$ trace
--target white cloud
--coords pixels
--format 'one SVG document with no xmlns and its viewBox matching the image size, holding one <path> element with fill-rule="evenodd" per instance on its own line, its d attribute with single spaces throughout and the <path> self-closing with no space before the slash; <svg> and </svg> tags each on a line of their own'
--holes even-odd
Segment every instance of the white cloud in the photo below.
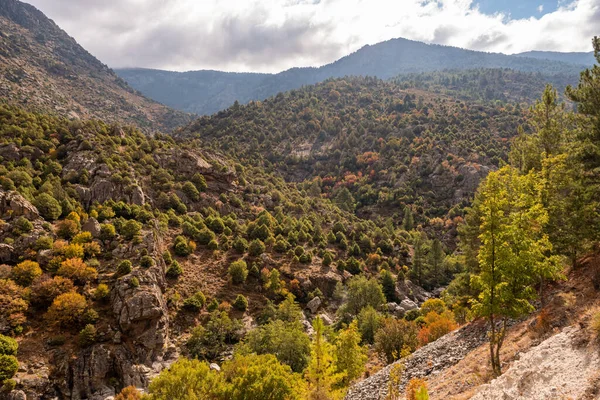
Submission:
<svg viewBox="0 0 600 400">
<path fill-rule="evenodd" d="M 590 38 L 600 33 L 600 0 L 561 1 L 557 10 L 539 17 L 516 20 L 505 14 L 486 15 L 479 10 L 474 0 L 117 0 L 26 0 L 38 7 L 97 57 L 112 67 L 136 66 L 177 70 L 208 69 L 274 72 L 296 66 L 310 66 L 328 63 L 365 45 L 397 37 L 488 51 L 511 53 L 533 50 L 591 51 Z"/>
</svg>

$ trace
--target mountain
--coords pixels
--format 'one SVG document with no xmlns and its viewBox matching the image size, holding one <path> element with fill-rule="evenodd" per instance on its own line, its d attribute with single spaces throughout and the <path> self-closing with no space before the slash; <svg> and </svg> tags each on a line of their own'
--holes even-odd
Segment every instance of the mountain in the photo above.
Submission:
<svg viewBox="0 0 600 400">
<path fill-rule="evenodd" d="M 594 64 L 595 60 L 593 52 L 567 52 L 569 53 L 546 51 L 531 51 L 515 54 L 516 56 L 546 60 L 556 61 L 569 63 L 579 65 L 589 66 Z"/>
<path fill-rule="evenodd" d="M 330 78 L 336 78 L 348 76 L 373 76 L 383 79 L 393 78 L 401 74 L 427 72 L 451 69 L 459 70 L 479 68 L 508 68 L 524 72 L 537 72 L 547 75 L 561 75 L 572 76 L 575 80 L 583 66 L 565 62 L 467 50 L 454 47 L 429 44 L 403 39 L 394 39 L 371 46 L 366 46 L 355 52 L 332 63 L 318 68 L 295 68 L 276 74 L 242 74 L 212 71 L 178 72 L 138 69 L 123 69 L 115 71 L 129 84 L 144 94 L 162 103 L 181 110 L 202 115 L 211 114 L 223 109 L 237 101 L 244 104 L 252 100 L 261 100 L 270 96 L 306 85 L 318 83 Z M 591 65 L 593 61 L 589 60 L 583 65 Z"/>
<path fill-rule="evenodd" d="M 454 97 L 458 99 L 482 102 L 496 101 L 532 104 L 541 97 L 546 85 L 550 84 L 557 89 L 559 96 L 563 96 L 566 86 L 570 85 L 575 86 L 578 81 L 576 76 L 568 74 L 561 74 L 547 75 L 539 73 L 517 71 L 509 69 L 472 69 L 470 70 L 449 70 L 408 74 L 401 75 L 390 80 L 403 88 L 415 88 Z"/>
<path fill-rule="evenodd" d="M 146 130 L 161 130 L 168 131 L 190 120 L 188 115 L 165 106 L 147 98 L 134 90 L 111 70 L 79 45 L 52 21 L 31 5 L 15 0 L 3 0 L 0 4 L 0 94 L 4 101 L 24 105 L 31 109 L 41 110 L 75 118 L 101 118 L 110 122 L 117 121 L 135 125 Z"/>
</svg>

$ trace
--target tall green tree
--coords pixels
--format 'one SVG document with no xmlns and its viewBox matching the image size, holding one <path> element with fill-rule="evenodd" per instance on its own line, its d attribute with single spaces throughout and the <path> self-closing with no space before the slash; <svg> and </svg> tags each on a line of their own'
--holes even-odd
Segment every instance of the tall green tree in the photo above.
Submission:
<svg viewBox="0 0 600 400">
<path fill-rule="evenodd" d="M 366 348 L 360 345 L 361 341 L 361 336 L 359 332 L 356 318 L 348 327 L 340 332 L 336 344 L 336 371 L 343 376 L 340 383 L 342 387 L 347 387 L 355 380 L 359 378 L 363 374 L 365 367 L 368 358 Z"/>
<path fill-rule="evenodd" d="M 333 388 L 338 385 L 341 378 L 340 374 L 336 372 L 335 366 L 336 362 L 335 357 L 335 348 L 326 339 L 324 333 L 324 325 L 321 318 L 317 317 L 313 322 L 313 327 L 315 332 L 311 346 L 311 355 L 310 362 L 306 371 L 306 378 L 308 382 L 308 400 L 332 400 L 340 398 L 342 394 Z"/>
<path fill-rule="evenodd" d="M 534 287 L 538 277 L 542 275 L 549 278 L 558 275 L 559 264 L 557 258 L 547 256 L 553 247 L 543 229 L 548 220 L 548 215 L 542 204 L 540 183 L 535 174 L 520 175 L 515 168 L 508 166 L 494 172 L 490 173 L 478 190 L 477 212 L 481 215 L 480 224 L 480 237 L 481 245 L 478 255 L 480 273 L 472 277 L 472 284 L 481 291 L 478 297 L 473 300 L 473 309 L 480 316 L 488 319 L 490 326 L 490 359 L 494 375 L 501 375 L 500 350 L 503 344 L 509 319 L 519 317 L 533 311 L 532 301 L 537 296 Z"/>
</svg>

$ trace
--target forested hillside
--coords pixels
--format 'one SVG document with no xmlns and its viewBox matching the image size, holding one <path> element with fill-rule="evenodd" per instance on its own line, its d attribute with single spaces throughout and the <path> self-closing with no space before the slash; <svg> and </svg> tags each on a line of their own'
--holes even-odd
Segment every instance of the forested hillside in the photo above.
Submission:
<svg viewBox="0 0 600 400">
<path fill-rule="evenodd" d="M 229 107 L 236 101 L 243 104 L 253 100 L 262 100 L 278 93 L 321 82 L 327 79 L 354 76 L 366 76 L 389 79 L 401 74 L 428 72 L 450 69 L 459 70 L 483 68 L 507 68 L 523 72 L 540 73 L 544 75 L 562 75 L 574 80 L 581 69 L 594 63 L 592 56 L 582 65 L 577 61 L 581 60 L 567 57 L 559 61 L 472 51 L 449 46 L 433 45 L 399 38 L 365 47 L 330 64 L 315 68 L 295 68 L 276 74 L 231 73 L 214 71 L 171 72 L 167 71 L 139 69 L 121 69 L 116 72 L 133 87 L 157 101 L 177 109 L 202 115 L 211 114 Z"/>
<path fill-rule="evenodd" d="M 16 103 L 33 110 L 38 110 L 71 118 L 101 118 L 109 122 L 118 122 L 135 125 L 147 131 L 169 131 L 189 121 L 191 117 L 182 112 L 171 109 L 145 97 L 135 91 L 109 68 L 94 57 L 79 45 L 76 41 L 38 10 L 28 4 L 15 0 L 3 0 L 0 4 L 0 93 L 3 102 Z"/>
<path fill-rule="evenodd" d="M 309 195 L 330 197 L 341 207 L 362 216 L 391 216 L 396 224 L 401 224 L 405 209 L 414 213 L 416 224 L 425 223 L 434 218 L 442 218 L 442 225 L 452 226 L 452 219 L 459 216 L 475 190 L 480 179 L 506 159 L 509 141 L 525 121 L 522 108 L 517 104 L 471 103 L 418 90 L 403 90 L 396 85 L 372 78 L 349 78 L 329 81 L 244 106 L 236 105 L 211 117 L 203 117 L 178 133 L 180 137 L 195 136 L 207 144 L 237 156 L 242 163 L 250 163 L 277 172 L 290 181 L 300 182 Z"/>
</svg>

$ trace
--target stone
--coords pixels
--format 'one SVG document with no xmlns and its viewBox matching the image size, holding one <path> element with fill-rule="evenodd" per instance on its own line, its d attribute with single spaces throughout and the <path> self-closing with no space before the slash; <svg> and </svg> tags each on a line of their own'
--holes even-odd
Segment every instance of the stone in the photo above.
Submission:
<svg viewBox="0 0 600 400">
<path fill-rule="evenodd" d="M 408 311 L 419 308 L 418 307 L 418 306 L 415 302 L 411 300 L 406 299 L 402 301 L 399 306 L 405 311 Z"/>
<path fill-rule="evenodd" d="M 323 322 L 325 324 L 323 325 L 329 326 L 333 324 L 333 320 L 326 314 L 320 314 L 319 316 Z"/>
<path fill-rule="evenodd" d="M 214 371 L 220 372 L 221 370 L 221 369 L 219 365 L 215 363 L 211 363 L 209 366 L 211 370 L 216 370 Z"/>
<path fill-rule="evenodd" d="M 16 191 L 8 191 L 0 190 L 0 214 L 3 218 L 12 217 L 12 218 L 22 216 L 30 220 L 34 220 L 39 218 L 39 213 L 36 207 L 33 205 Z"/>
<path fill-rule="evenodd" d="M 0 262 L 8 262 L 13 258 L 14 250 L 13 246 L 10 245 L 5 243 L 0 243 Z"/>
<path fill-rule="evenodd" d="M 100 235 L 100 228 L 101 230 L 100 224 L 95 218 L 91 217 L 83 224 L 81 229 L 86 232 L 90 232 L 94 238 L 98 238 Z"/>
<path fill-rule="evenodd" d="M 8 396 L 8 400 L 27 400 L 27 398 L 26 393 L 21 390 L 14 390 L 10 392 Z"/>
<path fill-rule="evenodd" d="M 307 303 L 306 308 L 309 309 L 312 314 L 316 314 L 317 310 L 318 310 L 322 303 L 321 299 L 318 296 L 314 298 Z"/>
</svg>

